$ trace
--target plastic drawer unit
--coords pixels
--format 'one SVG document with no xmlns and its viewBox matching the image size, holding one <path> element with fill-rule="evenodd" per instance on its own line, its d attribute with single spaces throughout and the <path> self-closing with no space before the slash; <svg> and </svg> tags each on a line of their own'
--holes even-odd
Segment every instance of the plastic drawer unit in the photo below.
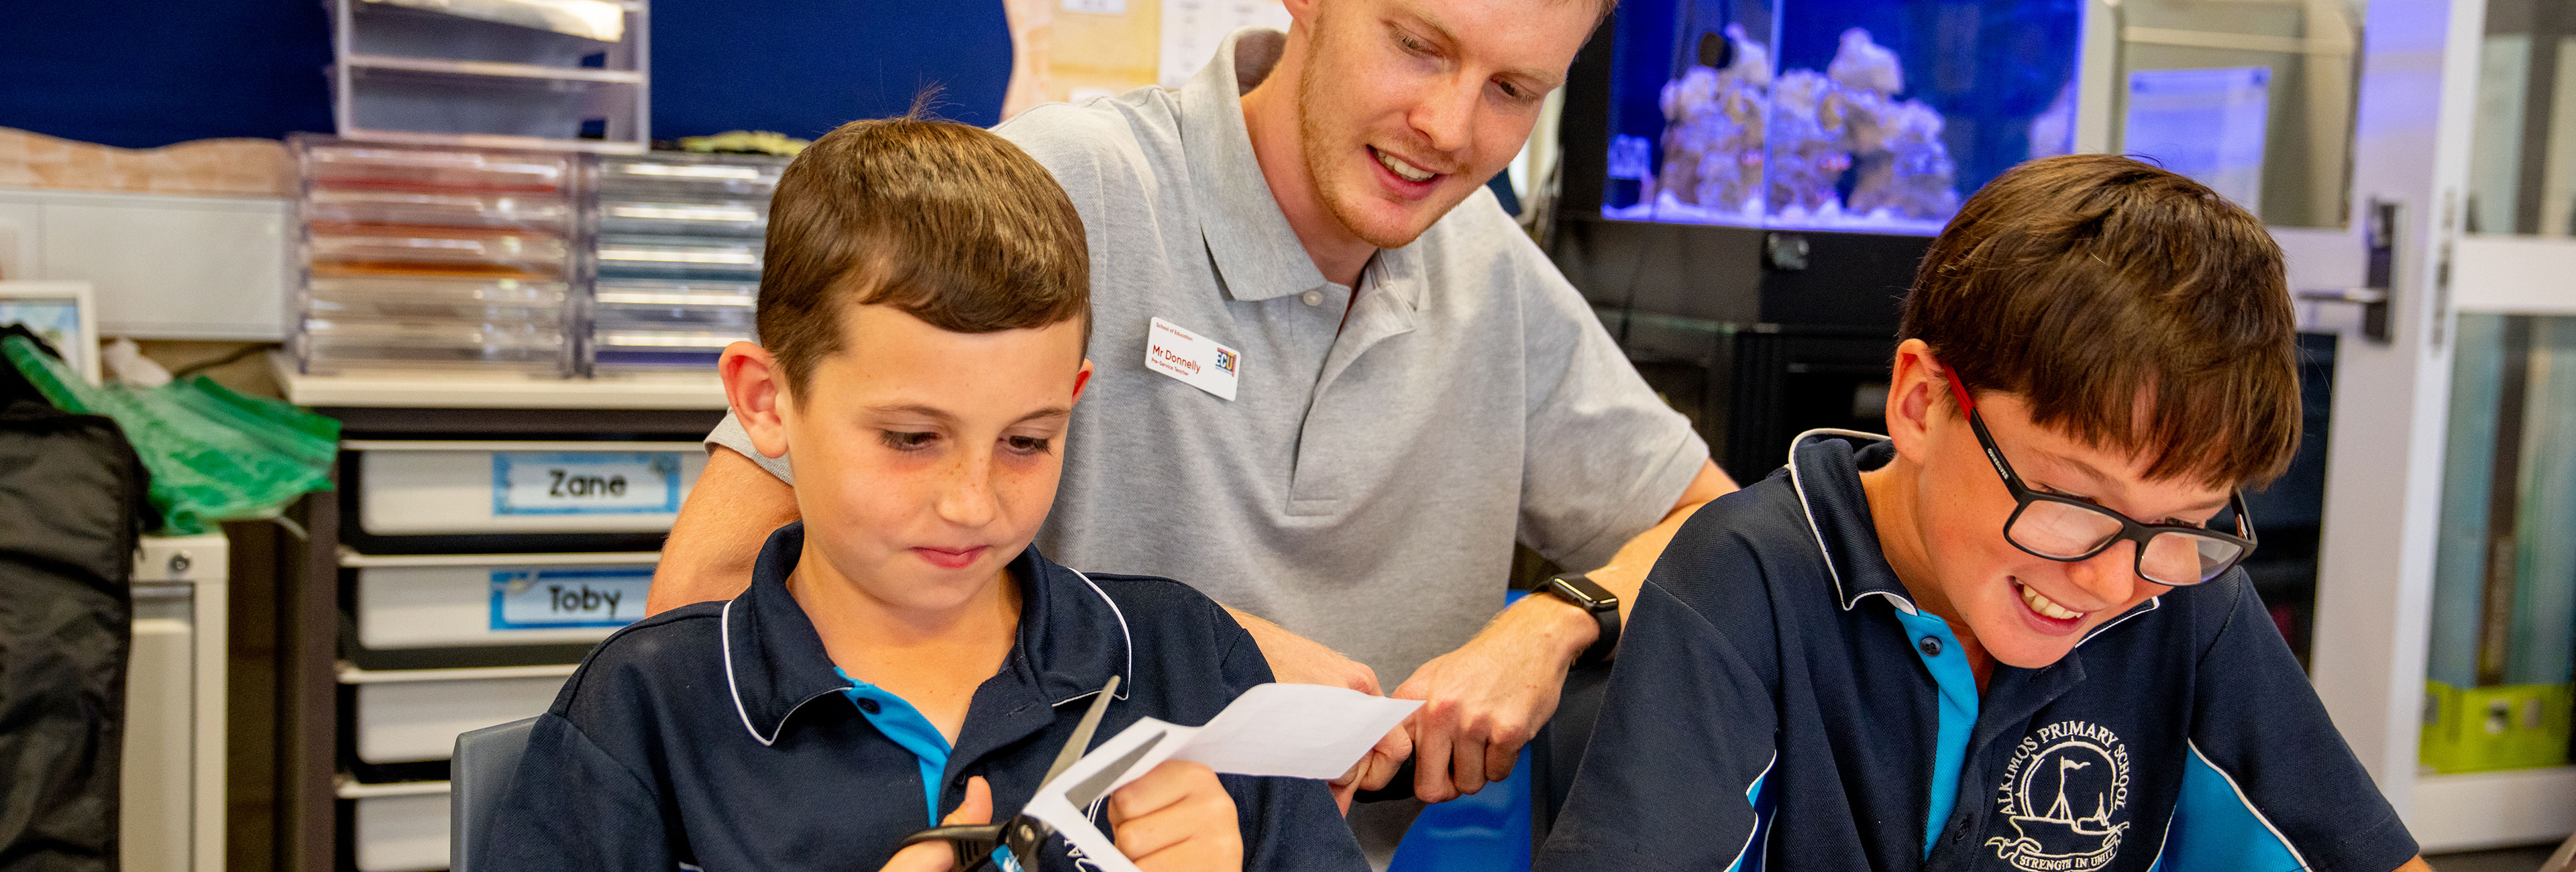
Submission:
<svg viewBox="0 0 2576 872">
<path fill-rule="evenodd" d="M 369 144 L 300 135 L 291 139 L 301 183 L 296 199 L 303 267 L 295 348 L 307 374 L 376 369 L 460 369 L 559 377 L 572 373 L 580 359 L 571 326 L 580 311 L 576 280 L 586 243 L 577 233 L 579 180 L 573 160 L 560 154 Z"/>
<path fill-rule="evenodd" d="M 599 554 L 538 554 L 394 556 L 344 555 L 343 564 L 356 570 L 356 630 L 360 647 L 376 650 L 543 644 L 595 643 L 643 615 L 657 553 L 603 553 Z"/>
<path fill-rule="evenodd" d="M 339 676 L 340 683 L 354 686 L 354 749 L 357 760 L 370 764 L 411 763 L 446 760 L 451 755 L 457 734 L 543 714 L 576 666 L 560 665 L 461 669 L 371 670 L 343 667 Z"/>
<path fill-rule="evenodd" d="M 363 533 L 376 536 L 508 533 L 655 533 L 667 531 L 706 461 L 704 448 L 695 442 L 500 442 L 401 440 L 343 442 L 343 450 L 356 453 L 358 522 Z"/>
<path fill-rule="evenodd" d="M 450 868 L 450 785 L 443 781 L 368 785 L 343 782 L 337 794 L 353 806 L 351 821 L 354 867 L 359 872 L 430 872 Z"/>
<path fill-rule="evenodd" d="M 595 199 L 590 224 L 598 239 L 587 364 L 593 373 L 683 369 L 710 371 L 725 345 L 754 338 L 753 321 L 770 197 L 787 161 L 769 157 L 657 153 L 641 157 L 601 157 L 590 167 Z"/>
</svg>

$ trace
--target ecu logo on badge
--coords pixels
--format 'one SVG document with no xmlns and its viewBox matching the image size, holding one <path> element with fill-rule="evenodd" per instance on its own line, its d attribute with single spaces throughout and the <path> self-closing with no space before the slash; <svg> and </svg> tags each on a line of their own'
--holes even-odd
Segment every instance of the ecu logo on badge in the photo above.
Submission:
<svg viewBox="0 0 2576 872">
<path fill-rule="evenodd" d="M 2064 721 L 2044 726 L 2024 738 L 2015 749 L 1997 796 L 1998 808 L 2019 835 L 2014 838 L 1997 837 L 1987 841 L 2001 859 L 2023 872 L 2091 872 L 2110 866 L 2130 825 L 2124 814 L 2129 782 L 2129 757 L 2124 743 L 2109 729 L 2083 721 Z"/>
</svg>

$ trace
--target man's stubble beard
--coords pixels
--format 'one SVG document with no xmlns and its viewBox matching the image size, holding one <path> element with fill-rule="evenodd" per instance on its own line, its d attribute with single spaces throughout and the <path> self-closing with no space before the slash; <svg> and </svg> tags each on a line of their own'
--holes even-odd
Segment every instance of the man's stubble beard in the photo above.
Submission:
<svg viewBox="0 0 2576 872">
<path fill-rule="evenodd" d="M 1410 244 L 1428 229 L 1428 224 L 1401 237 L 1391 237 L 1375 234 L 1363 228 L 1355 208 L 1339 195 L 1327 169 L 1336 167 L 1325 144 L 1328 139 L 1315 121 L 1321 114 L 1317 106 L 1319 72 L 1326 67 L 1322 53 L 1326 40 L 1323 15 L 1319 14 L 1310 26 L 1310 50 L 1299 72 L 1299 86 L 1295 106 L 1301 160 L 1315 189 L 1315 196 L 1347 233 L 1380 249 L 1401 248 Z"/>
</svg>

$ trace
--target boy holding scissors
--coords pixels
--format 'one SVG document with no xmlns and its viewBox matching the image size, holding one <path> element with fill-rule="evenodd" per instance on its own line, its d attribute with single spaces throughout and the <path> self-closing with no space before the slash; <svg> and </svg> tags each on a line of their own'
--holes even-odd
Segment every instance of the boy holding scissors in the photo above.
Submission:
<svg viewBox="0 0 2576 872">
<path fill-rule="evenodd" d="M 1272 673 L 1250 636 L 1212 600 L 1165 578 L 1087 576 L 1047 560 L 1029 546 L 1055 495 L 1068 417 L 1088 378 L 1088 256 L 1079 217 L 1047 171 L 999 136 L 964 125 L 895 118 L 851 123 L 816 141 L 785 172 L 775 195 L 759 303 L 760 346 L 737 342 L 719 364 L 731 404 L 763 454 L 793 456 L 801 521 L 772 534 L 742 595 L 664 612 L 626 628 L 596 648 L 532 731 L 529 751 L 480 851 L 483 867 L 508 870 L 845 869 L 933 872 L 953 865 L 948 844 L 901 845 L 932 823 L 979 824 L 1025 805 L 1103 687 L 1118 678 L 1100 726 L 1105 737 L 1145 716 L 1201 724 Z M 1145 872 L 1358 869 L 1365 864 L 1322 781 L 1218 776 L 1202 764 L 1167 762 L 1087 809 Z M 1039 849 L 1039 869 L 1070 872 L 1089 862 L 1058 839 Z"/>
</svg>

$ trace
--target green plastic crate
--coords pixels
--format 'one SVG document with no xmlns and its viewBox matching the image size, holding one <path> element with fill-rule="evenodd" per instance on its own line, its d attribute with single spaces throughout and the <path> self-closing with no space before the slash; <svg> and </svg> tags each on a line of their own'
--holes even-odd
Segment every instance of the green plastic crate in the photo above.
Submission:
<svg viewBox="0 0 2576 872">
<path fill-rule="evenodd" d="M 2569 759 L 2571 703 L 2576 697 L 2570 685 L 2507 685 L 2459 689 L 2441 682 L 2427 682 L 2425 716 L 2420 739 L 2419 760 L 2437 772 L 2454 773 L 2566 765 Z"/>
</svg>

